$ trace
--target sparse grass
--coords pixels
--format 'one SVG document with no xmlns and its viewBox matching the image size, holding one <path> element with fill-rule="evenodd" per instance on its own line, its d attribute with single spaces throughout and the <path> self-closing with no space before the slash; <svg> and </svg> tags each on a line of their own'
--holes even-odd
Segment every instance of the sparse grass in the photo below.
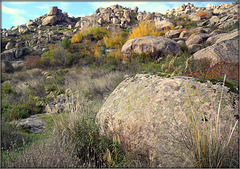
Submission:
<svg viewBox="0 0 240 169">
<path fill-rule="evenodd" d="M 125 33 L 122 33 L 117 36 L 110 36 L 106 29 L 91 28 L 90 30 L 85 29 L 77 33 L 72 39 L 72 45 L 69 39 L 65 40 L 62 44 L 56 47 L 51 44 L 52 49 L 45 52 L 42 58 L 46 58 L 46 65 L 41 69 L 37 68 L 31 69 L 38 66 L 37 62 L 39 58 L 34 58 L 25 61 L 25 66 L 30 70 L 23 70 L 2 74 L 2 103 L 12 105 L 16 102 L 16 106 L 9 109 L 1 114 L 13 114 L 18 108 L 19 104 L 24 105 L 32 110 L 36 110 L 36 103 L 41 101 L 46 104 L 50 101 L 47 96 L 52 93 L 53 94 L 52 101 L 59 93 L 66 100 L 63 104 L 64 113 L 60 114 L 40 114 L 37 115 L 47 127 L 42 135 L 36 135 L 27 133 L 23 130 L 17 128 L 7 120 L 2 123 L 2 166 L 5 167 L 78 167 L 139 167 L 143 166 L 140 161 L 131 154 L 123 151 L 120 143 L 121 141 L 118 136 L 102 136 L 99 132 L 98 127 L 95 122 L 95 116 L 108 96 L 124 78 L 137 73 L 153 73 L 162 76 L 190 75 L 192 63 L 187 60 L 191 56 L 187 51 L 187 46 L 181 45 L 182 53 L 178 57 L 170 54 L 157 59 L 151 58 L 148 54 L 144 53 L 140 55 L 133 53 L 131 57 L 123 64 L 124 59 L 121 58 L 120 49 L 128 34 L 130 38 L 142 36 L 152 35 L 150 36 L 162 35 L 162 32 L 154 32 L 155 28 L 154 25 L 139 23 L 139 27 L 134 28 L 129 34 L 128 29 L 124 28 Z M 238 159 L 233 149 L 234 143 L 230 142 L 237 129 L 236 122 L 230 129 L 226 141 L 219 136 L 223 133 L 218 129 L 221 124 L 221 121 L 214 122 L 212 127 L 203 118 L 204 112 L 196 110 L 197 105 L 191 102 L 191 98 L 188 92 L 189 96 L 187 102 L 190 114 L 187 114 L 187 118 L 191 131 L 191 140 L 198 164 L 195 166 L 202 167 L 235 167 L 239 164 L 234 160 Z M 185 28 L 196 26 L 196 23 L 192 22 L 188 19 L 180 18 L 173 18 L 177 25 L 183 23 Z M 109 54 L 105 52 L 101 53 L 100 49 L 105 50 L 106 47 L 119 49 Z M 221 103 L 215 114 L 216 119 L 220 119 L 221 113 Z M 232 88 L 236 86 L 235 82 L 225 80 Z M 60 67 L 66 67 L 75 66 L 68 69 L 63 69 L 55 68 L 56 64 Z M 203 68 L 201 73 L 207 81 L 206 71 Z M 25 110 L 17 118 L 26 117 Z M 23 55 L 28 55 L 30 51 L 26 48 Z M 47 73 L 47 79 L 42 73 L 43 69 Z M 43 108 L 37 112 L 43 113 Z M 202 100 L 198 94 L 200 104 Z M 47 27 L 42 27 L 42 29 L 47 29 Z M 51 67 L 51 71 L 46 69 Z M 32 111 L 33 114 L 38 111 Z M 35 64 L 31 63 L 35 60 Z"/>
<path fill-rule="evenodd" d="M 216 111 L 211 112 L 211 116 L 205 112 L 202 103 L 204 103 L 201 99 L 200 92 L 198 88 L 194 90 L 190 89 L 190 86 L 186 86 L 186 93 L 187 99 L 185 104 L 188 108 L 185 107 L 184 111 L 186 115 L 188 128 L 190 134 L 192 151 L 195 153 L 195 157 L 197 161 L 196 167 L 205 168 L 205 167 L 209 168 L 232 167 L 238 167 L 239 163 L 238 162 L 239 157 L 238 154 L 239 149 L 238 144 L 236 141 L 238 130 L 238 120 L 234 121 L 223 119 L 221 113 L 224 116 L 229 116 L 225 114 L 230 112 L 224 112 L 227 110 L 222 111 L 223 107 L 223 90 L 226 76 L 224 78 L 222 89 L 219 98 L 218 104 L 215 103 L 216 107 Z M 197 97 L 198 102 L 193 102 L 193 97 Z"/>
</svg>

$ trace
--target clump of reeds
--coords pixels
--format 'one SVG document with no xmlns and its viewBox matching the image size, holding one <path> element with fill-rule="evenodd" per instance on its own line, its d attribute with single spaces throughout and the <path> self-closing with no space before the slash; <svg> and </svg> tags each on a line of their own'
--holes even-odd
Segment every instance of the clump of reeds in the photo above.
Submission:
<svg viewBox="0 0 240 169">
<path fill-rule="evenodd" d="M 224 89 L 224 85 L 226 77 L 225 74 L 220 96 L 220 100 L 218 104 L 217 112 L 214 112 L 214 116 L 212 120 L 206 118 L 205 113 L 202 108 L 202 101 L 200 97 L 200 93 L 198 88 L 195 89 L 199 102 L 199 106 L 191 100 L 192 93 L 189 93 L 190 90 L 188 86 L 186 87 L 187 105 L 189 105 L 189 111 L 185 110 L 187 120 L 187 124 L 189 129 L 192 149 L 195 155 L 197 163 L 197 167 L 203 168 L 204 167 L 216 168 L 223 167 L 238 167 L 239 163 L 238 162 L 239 157 L 238 154 L 239 146 L 238 148 L 238 143 L 234 142 L 233 137 L 234 133 L 237 129 L 238 120 L 234 123 L 225 124 L 221 124 L 221 110 L 223 98 Z M 222 129 L 221 125 L 227 125 L 228 130 L 228 134 Z"/>
</svg>

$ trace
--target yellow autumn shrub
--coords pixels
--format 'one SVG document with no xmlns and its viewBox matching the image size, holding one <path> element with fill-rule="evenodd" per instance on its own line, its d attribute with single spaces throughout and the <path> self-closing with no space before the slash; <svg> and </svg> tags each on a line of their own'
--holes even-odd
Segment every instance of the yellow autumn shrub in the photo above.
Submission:
<svg viewBox="0 0 240 169">
<path fill-rule="evenodd" d="M 105 60 L 107 61 L 107 62 L 111 60 L 111 58 L 115 58 L 118 62 L 121 62 L 124 58 L 121 52 L 121 49 L 119 48 L 117 49 L 115 49 L 117 50 L 109 53 L 108 54 Z"/>
<path fill-rule="evenodd" d="M 153 24 L 155 23 L 150 23 L 146 21 L 141 21 L 138 26 L 133 28 L 131 32 L 129 34 L 129 38 L 127 39 L 137 38 L 135 37 L 151 36 L 161 36 L 162 34 L 162 32 L 158 30 L 157 29 L 155 25 Z"/>
<path fill-rule="evenodd" d="M 104 36 L 103 40 L 107 48 L 121 48 L 124 44 L 126 42 L 126 38 L 123 36 L 123 32 L 118 33 L 112 34 L 108 36 Z"/>
<path fill-rule="evenodd" d="M 106 27 L 99 27 L 101 28 L 94 27 L 90 27 L 88 28 L 84 28 L 80 30 L 82 31 L 78 31 L 73 37 L 72 36 L 71 43 L 78 43 L 83 40 L 83 38 L 91 37 L 99 40 L 102 39 L 103 39 L 104 36 L 108 36 L 109 34 L 109 32 Z"/>
</svg>

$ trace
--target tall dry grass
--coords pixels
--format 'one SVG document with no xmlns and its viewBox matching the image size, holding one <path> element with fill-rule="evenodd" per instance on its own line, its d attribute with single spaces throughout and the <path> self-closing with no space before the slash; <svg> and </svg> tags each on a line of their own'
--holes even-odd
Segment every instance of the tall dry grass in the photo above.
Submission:
<svg viewBox="0 0 240 169">
<path fill-rule="evenodd" d="M 222 115 L 222 102 L 224 97 L 223 93 L 226 76 L 225 74 L 219 101 L 217 106 L 216 104 L 216 111 L 212 112 L 212 117 L 206 119 L 206 113 L 203 109 L 203 100 L 201 100 L 200 89 L 196 88 L 194 94 L 188 85 L 186 87 L 186 91 L 187 101 L 186 105 L 188 105 L 189 109 L 185 109 L 187 123 L 189 130 L 191 142 L 192 151 L 194 152 L 197 163 L 196 166 L 202 168 L 209 168 L 232 167 L 239 167 L 239 157 L 238 152 L 239 150 L 238 143 L 236 143 L 236 134 L 238 131 L 238 118 L 235 122 L 231 121 L 226 122 L 226 119 L 223 119 L 223 116 L 227 116 L 225 111 Z M 192 100 L 193 96 L 197 96 L 198 102 L 199 104 L 194 103 Z"/>
</svg>

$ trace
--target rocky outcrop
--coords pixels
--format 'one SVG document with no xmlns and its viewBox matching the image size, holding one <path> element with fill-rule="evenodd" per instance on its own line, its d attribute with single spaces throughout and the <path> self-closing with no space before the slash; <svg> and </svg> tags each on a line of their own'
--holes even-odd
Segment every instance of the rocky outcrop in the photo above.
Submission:
<svg viewBox="0 0 240 169">
<path fill-rule="evenodd" d="M 225 33 L 221 33 L 223 34 L 218 34 L 210 37 L 206 40 L 205 44 L 208 45 L 214 45 L 212 44 L 216 43 L 217 40 L 223 36 L 227 34 Z"/>
<path fill-rule="evenodd" d="M 155 21 L 155 25 L 157 29 L 162 30 L 168 28 L 166 27 L 170 28 L 175 25 L 173 24 L 175 23 L 173 23 L 170 21 L 166 19 L 165 20 L 161 20 L 155 19 L 157 20 L 153 20 Z"/>
<path fill-rule="evenodd" d="M 6 46 L 5 47 L 6 50 L 8 50 L 12 49 L 14 44 L 12 43 L 14 42 L 8 42 Z"/>
<path fill-rule="evenodd" d="M 43 132 L 43 128 L 45 128 L 45 125 L 40 121 L 42 120 L 39 120 L 37 116 L 31 115 L 33 116 L 31 116 L 28 118 L 23 119 L 18 123 L 17 127 L 21 127 L 27 130 L 28 130 L 28 132 L 35 134 L 41 134 Z"/>
<path fill-rule="evenodd" d="M 26 27 L 28 26 L 22 25 L 18 27 L 19 33 L 24 34 L 28 32 L 30 30 Z"/>
<path fill-rule="evenodd" d="M 2 71 L 8 69 L 8 68 L 12 68 L 13 67 L 10 61 L 5 60 L 1 60 L 1 69 Z"/>
<path fill-rule="evenodd" d="M 7 50 L 1 53 L 1 59 L 3 60 L 12 61 L 16 59 L 17 59 L 22 56 L 23 50 L 22 48 L 12 48 L 14 49 Z"/>
<path fill-rule="evenodd" d="M 52 25 L 58 21 L 57 17 L 55 16 L 48 16 L 43 20 L 42 25 L 48 25 L 48 26 Z"/>
<path fill-rule="evenodd" d="M 235 20 L 231 19 L 229 20 L 228 20 L 224 22 L 222 22 L 219 26 L 220 29 L 225 29 L 230 28 L 234 26 L 238 26 L 239 24 L 239 22 L 236 18 Z"/>
<path fill-rule="evenodd" d="M 61 14 L 63 12 L 57 8 L 59 7 L 53 6 L 55 7 L 50 7 L 50 8 L 47 15 L 49 16 L 53 16 L 59 14 Z"/>
<path fill-rule="evenodd" d="M 204 48 L 204 46 L 200 44 L 191 44 L 193 45 L 189 45 L 188 48 L 188 52 L 192 54 Z"/>
<path fill-rule="evenodd" d="M 186 44 L 187 46 L 195 44 L 200 44 L 205 42 L 209 37 L 209 35 L 205 33 L 194 33 L 196 34 L 193 34 L 187 39 Z"/>
<path fill-rule="evenodd" d="M 214 25 L 219 23 L 220 21 L 219 17 L 217 16 L 212 16 L 210 19 L 210 24 Z"/>
<path fill-rule="evenodd" d="M 153 167 L 173 168 L 184 167 L 193 167 L 196 163 L 191 145 L 191 137 L 190 132 L 194 132 L 189 120 L 193 113 L 197 123 L 201 124 L 200 128 L 204 128 L 203 117 L 208 125 L 211 125 L 211 132 L 214 132 L 216 125 L 216 119 L 218 107 L 219 97 L 222 89 L 222 85 L 214 85 L 209 82 L 205 83 L 201 83 L 192 78 L 182 77 L 177 77 L 169 78 L 146 74 L 137 74 L 136 76 L 123 80 L 111 94 L 103 105 L 97 115 L 97 122 L 100 127 L 101 134 L 111 134 L 120 137 L 121 143 L 124 150 L 132 152 L 139 156 L 148 158 Z M 222 105 L 220 119 L 221 141 L 226 141 L 227 137 L 228 139 L 230 128 L 238 121 L 232 117 L 238 113 L 238 99 L 235 97 L 235 103 L 237 107 L 233 107 L 232 99 L 235 95 L 229 93 L 225 87 L 223 93 Z M 238 141 L 238 131 L 235 131 L 232 138 L 232 142 L 231 146 L 237 149 L 239 148 Z M 193 112 L 191 111 L 191 107 L 194 107 Z M 204 118 L 201 113 L 204 112 Z"/>
<path fill-rule="evenodd" d="M 193 14 L 189 16 L 189 19 L 191 19 L 191 21 L 196 22 L 200 22 L 201 21 L 201 17 L 196 15 L 197 14 Z"/>
<path fill-rule="evenodd" d="M 165 32 L 165 37 L 168 38 L 178 38 L 180 34 L 181 33 L 177 30 L 172 30 L 168 31 L 166 34 Z"/>
<path fill-rule="evenodd" d="M 190 3 L 187 3 L 183 4 L 183 5 L 176 8 L 177 9 L 173 8 L 172 10 L 168 10 L 167 9 L 166 14 L 169 18 L 170 15 L 178 16 L 181 16 L 185 14 L 189 14 L 194 11 L 195 11 L 196 7 L 193 6 L 195 5 Z"/>
<path fill-rule="evenodd" d="M 152 57 L 157 58 L 161 56 L 163 54 L 167 54 L 171 53 L 177 55 L 175 54 L 180 54 L 180 51 L 179 44 L 172 40 L 167 38 L 161 37 L 162 36 L 158 37 L 147 36 L 145 37 L 140 37 L 131 39 L 126 42 L 123 46 L 121 50 L 121 52 L 127 56 L 127 57 L 130 56 L 131 52 L 139 53 L 140 54 L 144 52 L 147 53 L 149 52 L 150 53 Z"/>
<path fill-rule="evenodd" d="M 46 17 L 43 18 L 42 25 L 45 25 L 50 26 L 55 24 L 60 23 L 64 24 L 65 22 L 65 25 L 71 24 L 71 19 L 69 18 L 68 17 L 67 13 L 62 13 L 62 10 L 58 9 L 58 7 L 54 6 L 55 7 L 50 7 L 50 8 Z"/>
<path fill-rule="evenodd" d="M 28 23 L 26 23 L 27 28 L 30 29 L 36 27 L 37 27 L 38 23 L 37 25 L 37 22 L 33 22 L 31 19 Z"/>
<path fill-rule="evenodd" d="M 239 53 L 239 48 L 238 44 L 239 38 L 238 31 L 237 31 L 230 34 L 223 36 L 217 40 L 215 44 L 199 51 L 195 53 L 194 52 L 193 59 L 196 60 L 209 59 L 210 61 L 210 66 L 213 66 L 221 61 L 228 62 L 238 63 Z"/>
</svg>

